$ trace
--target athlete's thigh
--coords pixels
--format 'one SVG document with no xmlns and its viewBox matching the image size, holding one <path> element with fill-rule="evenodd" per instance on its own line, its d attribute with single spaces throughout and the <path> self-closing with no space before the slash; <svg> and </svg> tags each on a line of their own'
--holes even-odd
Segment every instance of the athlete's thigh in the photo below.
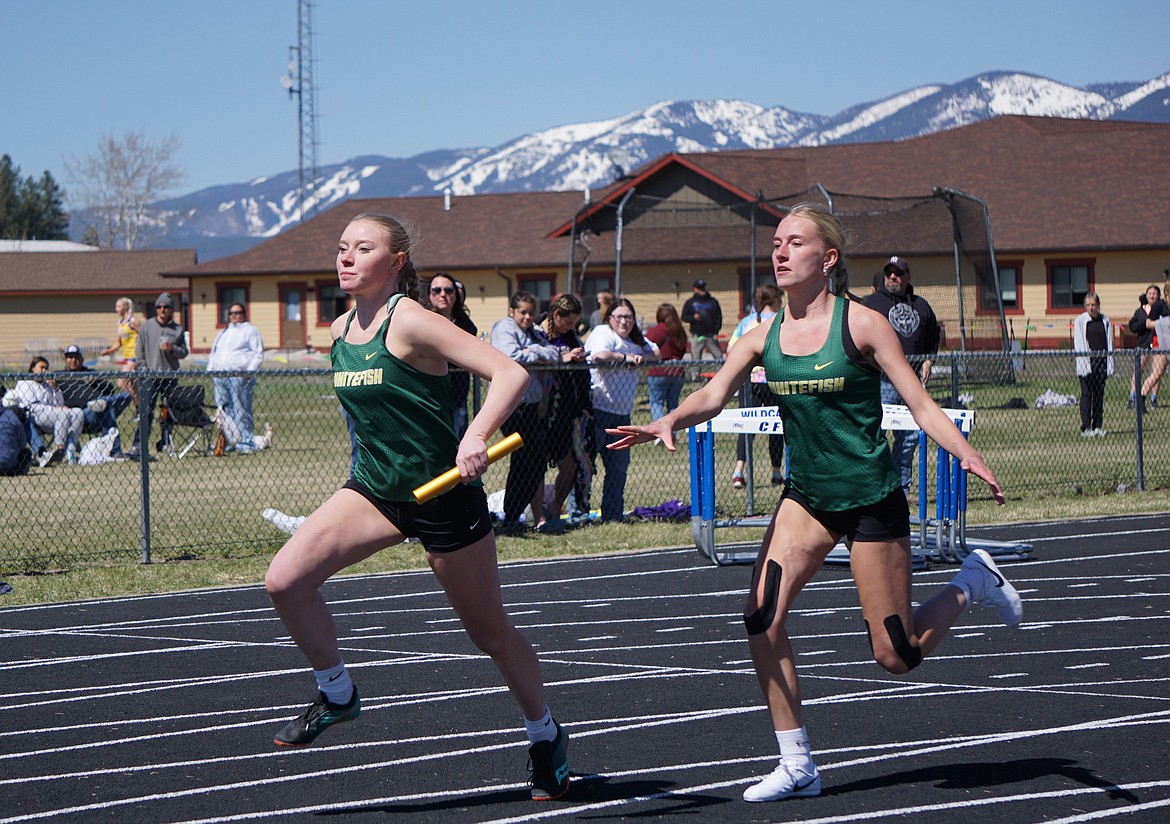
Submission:
<svg viewBox="0 0 1170 824">
<path fill-rule="evenodd" d="M 779 566 L 779 578 L 776 611 L 782 620 L 802 588 L 815 574 L 840 537 L 829 530 L 798 502 L 790 498 L 783 498 L 766 533 L 753 573 L 745 614 L 750 614 L 765 601 L 764 587 L 766 583 L 769 564 L 774 563 Z"/>
<path fill-rule="evenodd" d="M 344 488 L 337 491 L 302 523 L 273 559 L 269 569 L 269 578 L 284 576 L 318 586 L 335 573 L 368 557 L 380 550 L 402 542 L 405 537 L 373 503 L 354 490 Z"/>
<path fill-rule="evenodd" d="M 490 532 L 474 543 L 452 552 L 437 553 L 427 552 L 427 560 L 454 610 L 466 626 L 506 622 L 499 581 L 495 538 L 494 533 Z"/>
<path fill-rule="evenodd" d="M 913 632 L 911 593 L 911 578 L 912 564 L 909 537 L 879 541 L 853 541 L 850 553 L 850 564 L 864 618 L 872 628 L 881 626 L 888 617 L 895 615 L 900 617 L 908 634 Z"/>
</svg>

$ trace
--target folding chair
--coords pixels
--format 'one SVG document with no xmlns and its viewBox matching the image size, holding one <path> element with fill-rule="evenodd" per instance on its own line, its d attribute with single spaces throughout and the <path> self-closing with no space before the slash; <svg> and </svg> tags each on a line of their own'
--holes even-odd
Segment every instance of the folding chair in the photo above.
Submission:
<svg viewBox="0 0 1170 824">
<path fill-rule="evenodd" d="M 173 457 L 183 458 L 198 446 L 198 454 L 208 455 L 212 453 L 214 438 L 214 423 L 205 410 L 213 408 L 204 403 L 205 389 L 202 385 L 176 386 L 160 403 L 160 440 L 157 445 L 159 451 Z M 189 431 L 179 435 L 180 442 L 176 443 L 175 430 L 182 427 Z"/>
</svg>

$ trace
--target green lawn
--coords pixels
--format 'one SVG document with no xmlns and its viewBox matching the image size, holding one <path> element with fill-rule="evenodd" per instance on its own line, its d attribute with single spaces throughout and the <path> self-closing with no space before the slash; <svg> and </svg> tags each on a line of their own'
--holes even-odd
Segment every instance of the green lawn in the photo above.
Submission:
<svg viewBox="0 0 1170 824">
<path fill-rule="evenodd" d="M 36 469 L 26 478 L 0 478 L 0 575 L 18 586 L 16 595 L 4 596 L 0 604 L 260 581 L 268 559 L 285 537 L 259 516 L 267 506 L 295 514 L 307 514 L 344 482 L 348 469 L 348 440 L 328 375 L 274 372 L 263 374 L 255 399 L 257 429 L 271 421 L 276 435 L 273 449 L 249 456 L 163 458 L 149 467 L 152 566 L 141 566 L 141 476 L 137 463 Z M 1076 396 L 1079 391 L 1069 357 L 1031 355 L 1014 384 L 967 382 L 959 388 L 978 412 L 972 440 L 998 475 L 1009 505 L 997 508 L 979 481 L 970 483 L 969 524 L 1166 511 L 1170 500 L 1170 409 L 1153 411 L 1143 418 L 1146 492 L 1135 492 L 1136 434 L 1133 412 L 1126 409 L 1128 380 L 1116 377 L 1107 386 L 1105 438 L 1080 439 L 1077 406 L 1037 410 L 1033 401 L 1046 390 Z M 689 522 L 678 524 L 637 524 L 588 528 L 557 537 L 501 539 L 502 559 L 692 544 Z M 627 508 L 691 499 L 685 432 L 680 434 L 679 453 L 648 445 L 636 448 L 627 482 Z M 717 507 L 722 518 L 747 514 L 745 493 L 730 488 L 735 436 L 723 435 L 716 438 Z M 770 513 L 779 496 L 771 485 L 767 446 L 756 439 L 754 513 Z M 423 562 L 418 545 L 409 545 L 366 562 L 371 569 L 419 565 Z M 501 461 L 484 476 L 488 492 L 503 488 L 507 464 Z M 633 422 L 649 421 L 644 382 Z M 930 384 L 935 397 L 947 397 L 949 379 L 944 374 Z M 128 414 L 122 416 L 123 439 L 128 439 L 134 426 Z M 1015 396 L 1026 401 L 1025 409 L 1001 409 Z M 600 476 L 594 483 L 593 506 L 600 504 Z M 759 530 L 744 532 L 743 540 L 758 538 Z M 206 381 L 194 373 L 183 383 Z"/>
</svg>

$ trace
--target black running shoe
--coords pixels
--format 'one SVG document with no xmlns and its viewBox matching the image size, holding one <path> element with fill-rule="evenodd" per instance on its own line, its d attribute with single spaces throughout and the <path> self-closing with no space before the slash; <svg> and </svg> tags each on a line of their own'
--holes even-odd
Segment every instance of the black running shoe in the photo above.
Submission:
<svg viewBox="0 0 1170 824">
<path fill-rule="evenodd" d="M 531 799 L 538 801 L 546 801 L 558 799 L 566 793 L 569 786 L 569 772 L 566 755 L 567 741 L 567 732 L 554 720 L 557 732 L 556 738 L 550 742 L 538 742 L 529 747 L 529 768 L 531 772 Z"/>
<path fill-rule="evenodd" d="M 309 745 L 320 734 L 331 725 L 355 719 L 360 715 L 360 700 L 355 686 L 353 695 L 347 704 L 342 705 L 329 702 L 323 693 L 319 692 L 316 700 L 297 718 L 289 722 L 274 738 L 274 743 L 278 746 L 297 747 Z"/>
</svg>

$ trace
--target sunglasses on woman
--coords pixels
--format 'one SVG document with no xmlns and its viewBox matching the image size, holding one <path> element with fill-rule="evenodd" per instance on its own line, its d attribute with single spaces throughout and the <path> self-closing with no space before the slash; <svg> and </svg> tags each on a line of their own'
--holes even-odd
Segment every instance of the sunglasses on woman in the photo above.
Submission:
<svg viewBox="0 0 1170 824">
<path fill-rule="evenodd" d="M 444 294 L 450 295 L 455 293 L 455 287 L 446 287 L 432 286 L 429 292 L 433 295 Z"/>
</svg>

